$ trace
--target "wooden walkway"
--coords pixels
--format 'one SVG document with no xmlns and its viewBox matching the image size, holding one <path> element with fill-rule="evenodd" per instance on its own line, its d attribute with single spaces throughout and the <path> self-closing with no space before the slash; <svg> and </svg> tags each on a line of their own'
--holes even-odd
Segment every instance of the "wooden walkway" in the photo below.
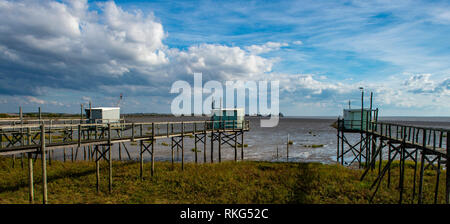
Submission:
<svg viewBox="0 0 450 224">
<path fill-rule="evenodd" d="M 440 177 L 444 165 L 446 171 L 450 166 L 450 129 L 415 126 L 383 122 L 367 122 L 366 127 L 347 129 L 345 124 L 346 120 L 338 119 L 337 126 L 337 162 L 343 165 L 351 165 L 358 162 L 359 167 L 365 169 L 364 173 L 361 178 L 362 181 L 369 171 L 379 170 L 377 177 L 371 186 L 374 191 L 371 200 L 374 198 L 382 182 L 383 178 L 387 176 L 387 184 L 389 187 L 391 180 L 391 170 L 393 161 L 398 160 L 400 172 L 399 189 L 399 203 L 403 202 L 405 167 L 405 161 L 409 160 L 414 162 L 414 166 L 413 189 L 411 202 L 423 203 L 423 188 L 424 170 L 430 168 L 436 171 L 436 179 L 434 191 L 434 203 L 438 203 L 438 196 Z M 445 202 L 450 204 L 450 172 L 445 172 L 446 189 Z M 347 138 L 346 134 L 356 134 L 360 136 L 356 142 L 352 142 Z M 378 167 L 375 166 L 378 161 Z M 418 172 L 419 178 L 416 178 Z"/>
<path fill-rule="evenodd" d="M 29 197 L 32 204 L 34 200 L 33 179 L 33 155 L 35 160 L 39 155 L 43 162 L 42 164 L 43 204 L 47 203 L 47 178 L 46 169 L 47 158 L 53 150 L 59 150 L 69 148 L 76 148 L 87 147 L 88 159 L 96 162 L 97 191 L 100 191 L 99 160 L 106 160 L 109 164 L 109 192 L 112 192 L 112 158 L 111 153 L 113 144 L 118 144 L 119 154 L 123 147 L 131 160 L 128 148 L 124 142 L 139 142 L 140 178 L 143 178 L 144 153 L 149 153 L 151 157 L 151 175 L 154 175 L 154 147 L 157 139 L 171 138 L 172 164 L 174 163 L 174 150 L 181 149 L 181 169 L 184 170 L 184 142 L 186 137 L 193 138 L 195 146 L 195 163 L 199 160 L 197 148 L 203 146 L 203 161 L 207 162 L 207 144 L 209 136 L 210 148 L 210 162 L 214 163 L 214 143 L 218 145 L 218 162 L 222 161 L 222 145 L 227 145 L 234 148 L 234 160 L 238 161 L 238 147 L 241 151 L 240 159 L 244 160 L 244 133 L 250 130 L 249 121 L 195 121 L 127 123 L 123 121 L 116 123 L 102 123 L 90 124 L 83 120 L 74 121 L 58 120 L 38 120 L 39 124 L 34 121 L 19 122 L 15 121 L 7 121 L 0 125 L 0 156 L 12 155 L 14 159 L 16 155 L 21 155 L 23 159 L 27 154 L 29 169 L 29 186 L 30 190 Z"/>
</svg>

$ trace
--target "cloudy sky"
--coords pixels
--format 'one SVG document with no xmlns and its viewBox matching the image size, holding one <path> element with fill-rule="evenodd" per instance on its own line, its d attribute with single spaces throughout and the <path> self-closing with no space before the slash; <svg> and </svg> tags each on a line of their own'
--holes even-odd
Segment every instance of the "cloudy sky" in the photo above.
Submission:
<svg viewBox="0 0 450 224">
<path fill-rule="evenodd" d="M 78 113 L 80 103 L 93 102 L 94 106 L 110 106 L 116 103 L 123 92 L 122 113 L 147 112 L 169 113 L 171 101 L 178 95 L 169 93 L 172 83 L 180 79 L 193 83 L 193 73 L 203 73 L 203 80 L 280 80 L 280 111 L 288 115 L 338 115 L 351 99 L 354 105 L 358 104 L 360 86 L 375 93 L 375 105 L 380 106 L 382 115 L 431 116 L 450 116 L 450 3 L 446 1 L 280 1 L 100 1 L 70 0 L 56 1 L 44 0 L 36 1 L 0 0 L 0 112 L 16 112 L 21 105 L 26 112 L 36 111 L 39 106 L 45 111 Z"/>
</svg>

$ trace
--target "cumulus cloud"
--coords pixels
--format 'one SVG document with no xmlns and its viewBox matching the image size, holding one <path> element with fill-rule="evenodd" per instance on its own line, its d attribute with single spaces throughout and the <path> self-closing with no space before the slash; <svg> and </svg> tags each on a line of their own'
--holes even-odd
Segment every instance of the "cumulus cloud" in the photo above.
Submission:
<svg viewBox="0 0 450 224">
<path fill-rule="evenodd" d="M 251 53 L 254 54 L 259 54 L 266 53 L 272 51 L 278 50 L 282 47 L 288 46 L 288 44 L 286 43 L 272 42 L 268 42 L 262 45 L 252 45 L 245 48 Z"/>
<path fill-rule="evenodd" d="M 27 96 L 26 99 L 27 99 L 29 103 L 41 104 L 45 104 L 47 102 L 45 101 L 32 96 Z"/>
<path fill-rule="evenodd" d="M 168 34 L 159 20 L 152 13 L 145 13 L 139 10 L 127 11 L 118 6 L 112 1 L 98 4 L 96 9 L 92 9 L 86 0 L 41 1 L 25 0 L 16 1 L 8 0 L 0 0 L 0 96 L 14 96 L 21 95 L 23 100 L 31 104 L 62 106 L 67 104 L 54 100 L 56 93 L 76 91 L 86 96 L 90 92 L 104 94 L 111 103 L 117 100 L 107 97 L 123 92 L 128 96 L 153 96 L 148 100 L 161 103 L 167 101 L 171 84 L 178 79 L 192 81 L 193 73 L 203 73 L 203 80 L 280 80 L 280 90 L 288 103 L 297 102 L 306 105 L 330 106 L 342 103 L 358 93 L 358 88 L 361 84 L 346 80 L 338 81 L 320 74 L 282 74 L 272 71 L 278 61 L 265 55 L 291 45 L 302 45 L 303 41 L 281 42 L 267 42 L 263 44 L 237 47 L 220 44 L 196 44 L 183 49 L 171 48 L 163 43 Z M 390 82 L 371 83 L 364 86 L 377 93 L 379 98 L 386 104 L 404 107 L 415 107 L 446 102 L 443 98 L 450 96 L 450 78 L 438 79 L 429 74 L 423 73 L 395 79 Z M 387 61 L 403 64 L 414 61 L 404 55 L 419 55 L 420 50 L 399 54 L 395 47 L 410 43 L 395 37 L 409 27 L 405 26 L 396 29 L 354 38 L 344 38 L 345 42 L 339 40 L 329 43 L 328 47 L 359 52 L 370 52 L 376 58 L 382 57 Z M 439 14 L 444 21 L 447 17 L 447 12 L 443 11 Z M 85 102 L 92 100 L 90 96 L 81 98 Z M 80 97 L 72 97 L 73 101 L 79 101 Z M 380 43 L 380 39 L 392 41 Z M 134 105 L 140 103 L 131 99 Z M 386 51 L 379 54 L 380 49 Z M 45 98 L 53 94 L 53 98 Z"/>
<path fill-rule="evenodd" d="M 285 44 L 270 42 L 263 45 L 257 53 L 245 51 L 239 47 L 211 44 L 203 44 L 192 46 L 186 50 L 170 49 L 163 42 L 166 34 L 161 23 L 151 14 L 145 14 L 138 10 L 131 12 L 125 11 L 113 2 L 98 3 L 99 11 L 90 10 L 86 0 L 62 1 L 12 1 L 0 0 L 0 59 L 0 73 L 4 79 L 0 87 L 0 93 L 6 94 L 41 95 L 44 87 L 56 89 L 89 90 L 100 87 L 110 92 L 121 91 L 110 86 L 123 87 L 136 94 L 154 91 L 144 89 L 168 86 L 175 80 L 183 78 L 195 72 L 203 72 L 206 78 L 220 80 L 251 76 L 271 71 L 273 61 L 259 56 L 256 54 L 285 46 Z M 5 83 L 15 84 L 18 76 L 27 87 L 20 91 L 8 87 Z"/>
<path fill-rule="evenodd" d="M 65 3 L 53 1 L 10 1 L 0 0 L 0 50 L 2 72 L 16 73 L 25 72 L 21 77 L 27 77 L 31 81 L 50 80 L 58 86 L 65 82 L 74 85 L 82 83 L 87 86 L 91 83 L 95 84 L 105 78 L 110 79 L 134 71 L 144 75 L 155 66 L 166 64 L 168 60 L 164 52 L 165 46 L 162 42 L 165 35 L 162 25 L 156 21 L 153 15 L 145 15 L 141 12 L 129 13 L 116 6 L 114 2 L 100 3 L 101 13 L 89 11 L 87 1 L 69 1 Z M 50 85 L 50 83 L 38 83 L 44 85 Z"/>
<path fill-rule="evenodd" d="M 202 44 L 200 45 L 192 46 L 186 51 L 180 51 L 176 50 L 172 52 L 174 61 L 170 65 L 175 65 L 178 70 L 174 72 L 191 74 L 198 72 L 203 73 L 205 79 L 222 80 L 229 80 L 237 78 L 248 78 L 263 73 L 271 71 L 273 62 L 272 60 L 261 57 L 254 54 L 251 54 L 238 47 L 230 47 L 221 45 L 209 44 Z"/>
</svg>

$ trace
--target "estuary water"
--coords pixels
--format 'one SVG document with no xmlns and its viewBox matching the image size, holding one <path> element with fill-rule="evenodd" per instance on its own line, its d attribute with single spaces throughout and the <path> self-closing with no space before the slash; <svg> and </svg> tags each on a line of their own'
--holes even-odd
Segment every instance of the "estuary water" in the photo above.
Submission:
<svg viewBox="0 0 450 224">
<path fill-rule="evenodd" d="M 245 133 L 244 143 L 248 146 L 244 148 L 245 160 L 252 160 L 275 161 L 286 161 L 287 135 L 292 143 L 289 147 L 289 161 L 332 163 L 336 162 L 336 154 L 337 134 L 336 129 L 331 126 L 336 121 L 337 117 L 284 117 L 280 118 L 279 123 L 276 127 L 268 128 L 264 128 L 260 126 L 260 120 L 268 118 L 253 117 L 249 117 L 250 123 L 250 131 Z M 450 128 L 450 117 L 385 117 L 378 119 L 382 121 L 429 127 Z M 144 121 L 148 122 L 182 120 L 198 120 L 207 118 L 183 117 L 129 117 L 126 121 L 140 122 Z M 160 144 L 156 144 L 155 160 L 171 160 L 170 146 L 165 146 Z M 194 161 L 194 153 L 190 149 L 194 148 L 194 139 L 186 138 L 185 143 L 186 148 L 185 153 L 185 161 Z M 222 148 L 222 160 L 234 160 L 234 150 L 231 146 L 224 145 Z M 352 134 L 348 134 L 349 141 L 355 141 L 359 139 L 359 135 Z M 210 146 L 208 141 L 207 150 L 207 161 L 210 162 Z M 199 147 L 199 161 L 203 161 L 203 156 L 202 147 Z M 214 157 L 216 161 L 218 157 L 217 152 L 217 143 L 215 144 Z M 161 141 L 170 144 L 170 139 L 159 140 Z M 138 154 L 132 153 L 134 157 Z M 240 149 L 237 154 L 240 155 Z M 137 152 L 136 149 L 131 151 Z"/>
<path fill-rule="evenodd" d="M 264 128 L 260 126 L 260 120 L 268 118 L 252 117 L 245 118 L 250 121 L 250 131 L 245 133 L 244 143 L 245 145 L 244 152 L 246 160 L 272 161 L 286 161 L 287 135 L 292 142 L 289 146 L 289 161 L 306 162 L 334 163 L 336 159 L 337 130 L 331 126 L 337 119 L 337 117 L 284 117 L 280 118 L 279 123 L 276 127 L 268 128 Z M 381 121 L 392 122 L 420 126 L 429 127 L 450 128 L 450 117 L 384 117 L 379 119 Z M 207 120 L 207 117 L 179 117 L 157 116 L 125 116 L 126 122 L 154 122 L 177 121 Z M 170 139 L 158 139 L 155 145 L 155 160 L 160 161 L 171 161 Z M 129 154 L 122 148 L 121 158 L 126 160 L 130 156 L 132 160 L 139 160 L 139 146 L 135 143 L 125 143 Z M 193 162 L 195 157 L 194 149 L 194 138 L 186 137 L 184 142 L 185 146 L 184 154 L 185 162 Z M 222 160 L 234 160 L 234 149 L 227 145 L 222 145 Z M 355 142 L 360 138 L 359 134 L 346 134 L 347 139 L 351 142 Z M 55 159 L 62 160 L 63 156 L 63 150 L 55 150 L 53 155 Z M 116 143 L 113 147 L 112 155 L 115 159 L 119 159 L 118 146 Z M 203 163 L 203 146 L 198 147 L 198 161 Z M 207 154 L 207 162 L 210 162 L 210 142 L 208 137 L 206 152 Z M 83 159 L 85 149 L 80 148 L 77 155 L 77 159 Z M 218 161 L 218 153 L 217 142 L 215 142 L 214 156 L 214 160 Z M 175 151 L 175 160 L 181 161 L 181 151 Z M 71 149 L 66 149 L 66 160 L 71 160 Z M 150 157 L 149 153 L 145 153 L 144 160 L 149 161 Z M 237 152 L 240 160 L 240 147 Z"/>
</svg>

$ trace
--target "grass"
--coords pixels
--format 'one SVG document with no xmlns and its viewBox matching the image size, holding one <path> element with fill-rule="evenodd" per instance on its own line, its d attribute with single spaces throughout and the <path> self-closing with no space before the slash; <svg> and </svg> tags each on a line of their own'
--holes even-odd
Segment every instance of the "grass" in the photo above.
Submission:
<svg viewBox="0 0 450 224">
<path fill-rule="evenodd" d="M 278 163 L 245 161 L 237 163 L 230 161 L 212 164 L 197 164 L 189 163 L 185 164 L 185 171 L 181 171 L 179 163 L 172 171 L 170 162 L 155 162 L 156 169 L 154 178 L 150 177 L 150 164 L 146 163 L 144 168 L 145 176 L 143 181 L 139 181 L 139 163 L 133 162 L 113 162 L 113 190 L 112 194 L 107 193 L 108 186 L 107 175 L 108 177 L 107 163 L 101 162 L 101 192 L 97 194 L 95 188 L 96 179 L 94 162 L 64 162 L 53 161 L 52 166 L 48 165 L 48 197 L 49 203 L 367 203 L 372 193 L 369 188 L 377 173 L 371 171 L 364 181 L 359 181 L 362 170 L 351 169 L 336 165 L 324 165 L 316 163 Z M 26 163 L 24 169 L 20 169 L 20 162 L 16 158 L 16 169 L 11 168 L 11 158 L 0 157 L 0 203 L 28 203 L 28 184 Z M 394 164 L 391 187 L 387 188 L 385 178 L 373 203 L 397 203 L 399 195 L 397 188 L 398 184 L 398 167 Z M 431 203 L 433 198 L 434 180 L 435 171 L 426 170 L 424 183 L 425 203 Z M 41 203 L 41 165 L 38 159 L 34 165 L 35 177 L 35 203 Z M 412 170 L 409 163 L 406 173 L 404 198 L 406 203 L 410 202 L 412 187 Z M 445 181 L 441 180 L 439 200 L 442 204 L 444 200 Z M 445 177 L 445 172 L 440 176 Z"/>
</svg>

